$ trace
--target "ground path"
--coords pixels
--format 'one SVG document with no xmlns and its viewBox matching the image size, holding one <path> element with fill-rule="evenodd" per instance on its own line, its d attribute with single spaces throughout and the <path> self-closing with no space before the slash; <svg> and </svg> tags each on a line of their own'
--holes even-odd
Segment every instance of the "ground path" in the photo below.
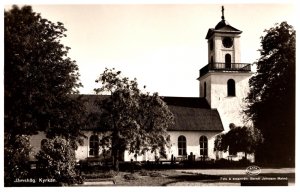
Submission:
<svg viewBox="0 0 300 192">
<path fill-rule="evenodd" d="M 175 170 L 181 172 L 194 173 L 198 173 L 210 175 L 244 175 L 246 171 L 245 169 L 188 169 L 184 170 Z M 280 174 L 295 173 L 295 169 L 293 168 L 265 168 L 261 169 L 261 174 L 275 173 Z"/>
<path fill-rule="evenodd" d="M 246 174 L 246 170 L 244 169 L 188 169 L 184 170 L 176 170 L 176 172 L 189 173 L 194 174 L 215 175 L 224 176 L 229 175 L 234 177 L 235 176 L 247 176 Z M 205 181 L 205 180 L 201 181 L 188 181 L 172 183 L 167 186 L 241 186 L 240 181 L 234 182 L 223 182 L 221 181 L 217 182 L 209 180 Z M 261 175 L 274 175 L 275 178 L 277 174 L 280 175 L 294 175 L 295 173 L 295 169 L 293 168 L 265 168 L 261 169 Z M 288 178 L 288 185 L 290 186 L 294 186 L 295 184 L 295 178 Z"/>
<path fill-rule="evenodd" d="M 243 177 L 250 177 L 246 173 L 246 169 L 180 169 L 176 170 L 163 170 L 159 171 L 165 176 L 161 179 L 172 177 L 178 177 L 178 179 L 164 184 L 162 185 L 167 186 L 241 186 L 241 181 L 232 181 L 230 182 L 219 179 L 210 178 L 210 176 L 216 177 L 220 176 L 221 177 L 230 177 L 234 178 Z M 295 185 L 295 168 L 262 168 L 260 173 L 257 177 L 288 177 L 288 185 L 291 186 Z M 76 186 L 108 186 L 117 185 L 119 184 L 114 182 L 119 180 L 115 178 L 115 179 L 102 179 L 90 180 L 85 182 L 81 185 Z M 197 174 L 201 174 L 199 178 L 203 175 L 202 179 L 199 180 Z M 152 180 L 156 178 L 154 178 L 146 178 Z M 187 178 L 197 178 L 193 180 Z M 209 177 L 205 178 L 207 174 Z M 120 175 L 118 177 L 122 178 Z M 161 186 L 160 184 L 156 186 Z M 142 186 L 146 186 L 149 184 L 145 185 Z"/>
</svg>

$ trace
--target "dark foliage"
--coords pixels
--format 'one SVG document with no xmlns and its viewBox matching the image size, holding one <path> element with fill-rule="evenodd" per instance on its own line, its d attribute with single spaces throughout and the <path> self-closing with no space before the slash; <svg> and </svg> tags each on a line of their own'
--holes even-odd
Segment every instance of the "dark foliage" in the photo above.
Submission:
<svg viewBox="0 0 300 192">
<path fill-rule="evenodd" d="M 173 115 L 170 111 L 165 103 L 155 92 L 152 96 L 148 93 L 143 93 L 138 87 L 137 79 L 131 80 L 121 76 L 121 72 L 113 69 L 106 69 L 96 81 L 100 84 L 100 88 L 95 89 L 96 93 L 105 94 L 109 93 L 110 95 L 106 100 L 102 100 L 96 103 L 102 111 L 100 115 L 101 118 L 100 127 L 106 127 L 113 132 L 105 138 L 104 136 L 101 142 L 102 147 L 107 147 L 111 148 L 112 154 L 114 161 L 114 165 L 117 165 L 119 158 L 126 149 L 131 153 L 137 154 L 142 154 L 149 150 L 153 151 L 158 150 L 161 155 L 165 155 L 165 147 L 169 145 L 169 137 L 167 133 L 167 129 L 174 121 Z"/>
<path fill-rule="evenodd" d="M 235 126 L 234 124 L 230 124 L 231 129 L 229 132 L 218 135 L 215 140 L 215 145 L 214 149 L 217 150 L 226 152 L 228 149 L 231 153 L 244 152 L 246 158 L 247 154 L 254 153 L 260 144 L 261 145 L 263 142 L 263 137 L 260 130 L 252 127 L 248 127 L 244 126 L 243 127 Z"/>
<path fill-rule="evenodd" d="M 83 116 L 80 112 L 84 111 L 80 102 L 69 95 L 75 93 L 80 86 L 78 68 L 76 62 L 71 60 L 67 55 L 70 48 L 65 46 L 60 43 L 60 39 L 66 36 L 64 25 L 60 22 L 55 23 L 43 18 L 32 10 L 31 6 L 24 6 L 20 8 L 14 5 L 11 10 L 4 12 L 4 33 L 5 37 L 4 42 L 4 95 L 5 105 L 4 109 L 5 125 L 5 132 L 12 135 L 25 134 L 34 134 L 38 131 L 46 131 L 49 137 L 53 137 L 59 135 L 76 140 L 80 134 L 79 129 L 81 126 Z"/>
<path fill-rule="evenodd" d="M 30 156 L 31 148 L 29 140 L 29 137 L 24 135 L 18 135 L 11 138 L 5 138 L 4 159 L 4 180 L 5 186 L 14 186 L 17 184 L 13 182 L 17 179 L 25 179 L 29 177 L 30 173 L 29 160 Z"/>
<path fill-rule="evenodd" d="M 35 134 L 39 131 L 45 131 L 48 138 L 54 138 L 58 135 L 68 141 L 64 146 L 70 150 L 74 150 L 81 141 L 81 135 L 80 128 L 83 124 L 85 116 L 84 108 L 80 99 L 72 96 L 80 86 L 78 68 L 77 64 L 68 57 L 68 52 L 70 48 L 61 44 L 60 39 L 66 36 L 65 34 L 66 30 L 64 26 L 61 22 L 54 23 L 41 17 L 41 15 L 34 12 L 31 6 L 24 6 L 20 8 L 15 5 L 12 8 L 4 13 L 4 101 L 4 129 L 7 142 L 4 150 L 9 150 L 11 146 L 16 145 L 14 138 L 20 135 L 30 135 Z M 60 162 L 65 160 L 65 156 L 61 155 L 56 157 L 47 156 L 49 162 L 51 157 L 55 161 Z M 24 163 L 20 162 L 19 166 L 24 168 L 30 166 L 23 164 L 28 161 L 24 157 Z M 26 146 L 21 146 L 15 150 L 28 151 Z M 14 164 L 13 158 L 7 160 L 9 164 Z M 44 151 L 46 155 L 52 151 Z M 76 157 L 72 156 L 73 160 L 69 161 L 74 161 Z M 8 152 L 5 156 L 10 157 Z M 63 172 L 63 170 L 54 170 Z"/>
<path fill-rule="evenodd" d="M 138 176 L 134 174 L 125 174 L 124 177 L 124 179 L 129 180 L 137 180 L 138 178 Z"/>
<path fill-rule="evenodd" d="M 255 127 L 261 130 L 265 140 L 264 144 L 260 146 L 257 155 L 257 160 L 268 163 L 276 163 L 288 165 L 293 165 L 295 160 L 295 41 L 296 33 L 292 26 L 287 24 L 285 21 L 280 24 L 276 24 L 276 26 L 264 31 L 267 33 L 261 39 L 261 47 L 260 52 L 261 56 L 257 62 L 257 73 L 249 81 L 250 87 L 250 91 L 246 99 L 249 104 L 246 113 L 253 122 Z"/>
<path fill-rule="evenodd" d="M 55 179 L 57 182 L 65 184 L 72 184 L 77 183 L 77 175 L 75 171 L 75 167 L 76 163 L 75 158 L 75 150 L 70 147 L 69 141 L 60 137 L 56 137 L 52 139 L 47 139 L 42 146 L 41 150 L 36 157 L 39 163 L 39 168 L 40 176 L 44 178 Z"/>
<path fill-rule="evenodd" d="M 150 177 L 160 177 L 163 175 L 159 172 L 155 171 L 151 171 L 149 174 Z"/>
</svg>

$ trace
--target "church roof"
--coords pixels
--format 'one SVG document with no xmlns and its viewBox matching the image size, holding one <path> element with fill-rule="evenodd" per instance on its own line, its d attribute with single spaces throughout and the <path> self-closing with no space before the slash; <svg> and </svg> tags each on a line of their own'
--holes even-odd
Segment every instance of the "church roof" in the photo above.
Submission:
<svg viewBox="0 0 300 192">
<path fill-rule="evenodd" d="M 172 131 L 224 131 L 223 127 L 218 111 L 214 109 L 198 108 L 184 107 L 172 105 L 170 105 L 169 108 L 174 115 L 175 119 L 175 124 L 167 130 Z"/>
<path fill-rule="evenodd" d="M 208 103 L 205 98 L 193 97 L 164 97 L 162 98 L 166 103 L 170 110 L 174 115 L 175 119 L 175 124 L 167 130 L 172 131 L 224 131 L 222 124 L 219 114 L 217 110 L 211 109 Z"/>
<path fill-rule="evenodd" d="M 175 119 L 175 124 L 167 130 L 171 131 L 224 131 L 223 127 L 218 111 L 214 109 L 210 109 L 210 107 L 205 98 L 193 97 L 160 97 L 165 101 L 168 106 L 170 110 L 174 115 Z M 103 100 L 110 96 L 104 95 L 79 95 L 85 102 L 86 107 L 89 114 L 94 114 L 100 111 L 96 106 L 95 103 L 98 99 Z M 91 117 L 96 119 L 94 121 L 82 130 L 102 130 L 104 131 L 108 129 L 103 128 L 99 129 L 97 123 L 97 116 Z"/>
<path fill-rule="evenodd" d="M 206 38 L 207 39 L 208 39 L 215 33 L 230 33 L 239 34 L 243 32 L 231 26 L 227 21 L 222 19 L 215 27 L 216 28 L 210 28 L 207 33 Z"/>
<path fill-rule="evenodd" d="M 178 97 L 162 96 L 163 101 L 166 102 L 167 105 L 172 106 L 179 106 L 193 108 L 203 108 L 210 109 L 210 107 L 208 103 L 205 98 L 193 97 Z"/>
<path fill-rule="evenodd" d="M 216 30 L 220 29 L 229 25 L 230 26 L 228 22 L 224 19 L 223 19 L 215 26 L 215 30 Z"/>
</svg>

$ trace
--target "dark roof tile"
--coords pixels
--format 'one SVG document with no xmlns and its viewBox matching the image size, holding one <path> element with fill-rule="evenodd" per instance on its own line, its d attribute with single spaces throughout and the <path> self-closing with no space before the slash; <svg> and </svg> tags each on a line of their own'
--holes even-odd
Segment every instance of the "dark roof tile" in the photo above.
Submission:
<svg viewBox="0 0 300 192">
<path fill-rule="evenodd" d="M 195 97 L 162 97 L 162 98 L 167 105 L 171 105 L 178 106 L 194 108 L 203 108 L 210 109 L 210 107 L 205 98 Z"/>
<path fill-rule="evenodd" d="M 210 109 L 210 107 L 205 98 L 193 97 L 161 97 L 166 103 L 171 111 L 174 115 L 175 119 L 175 124 L 167 130 L 171 131 L 224 131 L 223 127 L 218 111 L 214 109 Z M 85 102 L 86 108 L 87 106 L 88 113 L 96 113 L 100 111 L 95 104 L 96 98 L 101 100 L 109 97 L 106 95 L 77 95 L 82 98 Z M 90 127 L 86 127 L 85 130 L 107 130 L 105 129 L 101 129 L 94 127 L 95 128 Z M 95 123 L 92 124 L 95 125 Z"/>
<path fill-rule="evenodd" d="M 169 108 L 174 115 L 175 121 L 175 125 L 171 127 L 167 130 L 174 131 L 224 131 L 223 127 L 218 111 L 214 109 L 200 108 L 183 107 L 170 105 Z"/>
</svg>

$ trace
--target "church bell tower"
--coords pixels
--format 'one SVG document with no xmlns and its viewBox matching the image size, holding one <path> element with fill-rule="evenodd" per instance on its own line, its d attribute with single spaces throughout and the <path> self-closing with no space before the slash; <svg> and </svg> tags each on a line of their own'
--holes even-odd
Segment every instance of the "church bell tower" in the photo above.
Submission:
<svg viewBox="0 0 300 192">
<path fill-rule="evenodd" d="M 217 109 L 221 117 L 225 131 L 229 129 L 229 124 L 233 123 L 237 125 L 243 125 L 242 111 L 244 106 L 244 99 L 247 95 L 249 88 L 248 81 L 252 74 L 251 69 L 251 65 L 247 63 L 241 63 L 240 42 L 241 31 L 236 28 L 231 26 L 225 19 L 224 12 L 224 8 L 222 5 L 222 13 L 221 20 L 215 27 L 208 30 L 206 37 L 208 45 L 208 64 L 200 69 L 200 75 L 198 79 L 200 83 L 200 97 L 205 97 L 212 109 Z"/>
</svg>

